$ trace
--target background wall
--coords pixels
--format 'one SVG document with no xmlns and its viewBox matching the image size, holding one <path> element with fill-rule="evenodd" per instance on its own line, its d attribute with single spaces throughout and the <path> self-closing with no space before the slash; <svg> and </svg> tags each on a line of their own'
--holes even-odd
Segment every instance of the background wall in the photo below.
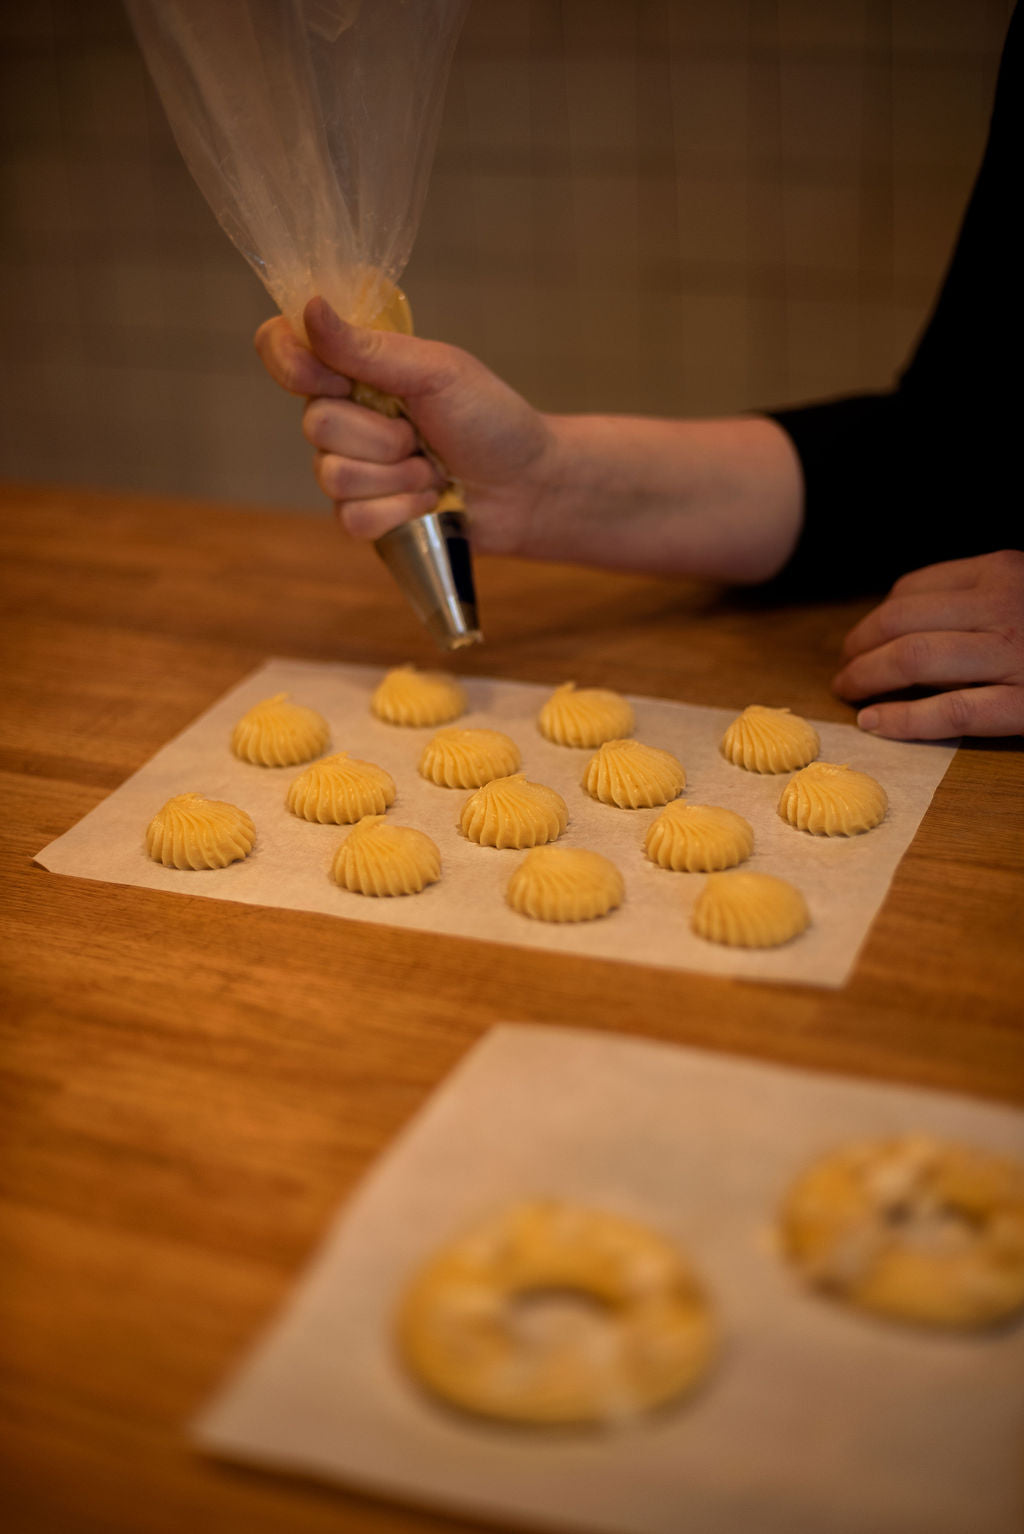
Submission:
<svg viewBox="0 0 1024 1534">
<path fill-rule="evenodd" d="M 422 231 L 405 280 L 420 331 L 466 345 L 542 407 L 709 415 L 888 384 L 929 312 L 980 159 L 1011 0 L 473 0 L 457 53 Z M 4 477 L 127 487 L 325 511 L 298 428 L 299 408 L 271 386 L 251 351 L 250 335 L 272 309 L 262 288 L 216 224 L 182 164 L 117 0 L 0 0 L 2 163 L 0 472 Z"/>
</svg>

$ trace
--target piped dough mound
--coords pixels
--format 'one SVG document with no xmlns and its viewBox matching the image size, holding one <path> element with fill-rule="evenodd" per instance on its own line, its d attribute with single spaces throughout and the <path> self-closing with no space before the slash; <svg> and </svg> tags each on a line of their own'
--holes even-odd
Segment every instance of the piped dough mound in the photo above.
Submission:
<svg viewBox="0 0 1024 1534">
<path fill-rule="evenodd" d="M 237 757 L 254 764 L 273 767 L 297 765 L 317 757 L 328 748 L 330 738 L 327 721 L 314 709 L 290 701 L 288 693 L 280 693 L 255 705 L 236 723 L 231 740 L 231 749 Z"/>
<path fill-rule="evenodd" d="M 730 946 L 760 948 L 778 946 L 799 935 L 811 922 L 803 895 L 787 881 L 772 875 L 747 871 L 738 873 L 712 873 L 694 904 L 691 924 L 695 933 L 705 939 Z"/>
<path fill-rule="evenodd" d="M 727 729 L 721 741 L 720 750 L 729 761 L 747 770 L 763 773 L 789 772 L 802 767 L 814 759 L 820 749 L 819 735 L 810 724 L 787 709 L 750 705 Z"/>
<path fill-rule="evenodd" d="M 1001 1157 L 919 1133 L 854 1143 L 828 1154 L 798 1177 L 783 1201 L 779 1222 L 784 1252 L 804 1280 L 832 1299 L 893 1318 L 933 1327 L 976 1328 L 1002 1322 L 1024 1308 L 1024 1166 Z"/>
<path fill-rule="evenodd" d="M 685 1256 L 656 1231 L 622 1216 L 553 1200 L 522 1201 L 478 1224 L 429 1259 L 404 1291 L 396 1315 L 396 1342 L 404 1364 L 423 1387 L 450 1405 L 489 1419 L 542 1426 L 602 1425 L 652 1409 L 690 1392 L 706 1374 L 718 1349 L 717 1325 L 705 1289 Z"/>
<path fill-rule="evenodd" d="M 455 679 L 442 673 L 420 672 L 409 664 L 389 671 L 378 685 L 371 698 L 371 712 L 385 722 L 400 726 L 421 727 L 438 725 L 459 717 L 468 706 L 464 689 Z"/>
<path fill-rule="evenodd" d="M 572 747 L 596 747 L 604 742 L 631 735 L 635 726 L 635 712 L 629 701 L 616 692 L 594 688 L 577 689 L 575 683 L 567 682 L 556 689 L 542 707 L 538 716 L 538 726 L 544 737 L 556 744 Z"/>
<path fill-rule="evenodd" d="M 441 877 L 441 859 L 439 850 L 429 835 L 415 828 L 388 823 L 383 816 L 370 816 L 359 821 L 338 848 L 331 865 L 331 877 L 342 887 L 353 892 L 375 896 L 395 896 L 416 894 Z"/>
<path fill-rule="evenodd" d="M 606 804 L 632 809 L 664 805 L 677 796 L 685 786 L 686 776 L 682 765 L 671 752 L 629 739 L 615 739 L 604 743 L 587 765 L 581 784 L 589 795 Z"/>
<path fill-rule="evenodd" d="M 624 881 L 618 869 L 604 856 L 588 849 L 549 846 L 536 848 L 525 857 L 510 879 L 507 891 L 507 903 L 519 913 L 538 920 L 553 922 L 574 922 L 599 918 L 621 905 L 624 898 Z"/>
<path fill-rule="evenodd" d="M 814 835 L 837 836 L 852 836 L 874 828 L 884 819 L 888 805 L 887 793 L 873 777 L 844 765 L 821 762 L 814 762 L 796 774 L 785 787 L 779 801 L 778 810 L 783 819 L 796 828 Z"/>
<path fill-rule="evenodd" d="M 649 827 L 642 846 L 649 859 L 661 867 L 675 871 L 710 872 L 732 867 L 748 858 L 753 850 L 754 834 L 750 822 L 736 812 L 720 806 L 690 805 L 678 802 L 668 805 Z"/>
<path fill-rule="evenodd" d="M 396 799 L 396 786 L 390 774 L 378 765 L 353 757 L 347 752 L 341 752 L 314 763 L 292 782 L 286 796 L 286 805 L 295 815 L 308 821 L 329 824 L 349 824 L 369 815 L 381 815 Z"/>
<path fill-rule="evenodd" d="M 568 825 L 568 811 L 565 801 L 553 788 L 526 780 L 524 773 L 518 773 L 486 783 L 465 802 L 458 825 L 468 839 L 481 845 L 504 849 L 524 849 L 556 840 Z"/>
<path fill-rule="evenodd" d="M 248 856 L 255 842 L 255 829 L 251 817 L 243 810 L 227 802 L 208 799 L 197 793 L 188 792 L 173 797 L 155 814 L 146 831 L 146 850 L 150 858 L 168 867 L 184 870 L 219 869 Z"/>
<path fill-rule="evenodd" d="M 454 788 L 477 788 L 497 777 L 505 777 L 517 772 L 521 764 L 521 754 L 517 745 L 507 734 L 493 729 L 452 727 L 440 730 L 427 745 L 419 761 L 420 774 L 439 786 Z"/>
</svg>

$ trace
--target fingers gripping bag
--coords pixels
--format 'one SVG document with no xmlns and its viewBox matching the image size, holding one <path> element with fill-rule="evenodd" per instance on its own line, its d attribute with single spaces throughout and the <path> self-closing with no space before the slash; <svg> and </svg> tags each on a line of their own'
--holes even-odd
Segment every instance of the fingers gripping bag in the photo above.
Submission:
<svg viewBox="0 0 1024 1534">
<path fill-rule="evenodd" d="M 222 227 L 257 274 L 297 336 L 304 339 L 303 310 L 309 299 L 321 294 L 346 320 L 411 335 L 413 321 L 399 282 L 411 253 L 428 184 L 450 64 L 469 0 L 126 0 L 129 17 L 184 159 Z M 385 534 L 375 545 L 440 646 L 450 649 L 479 640 L 465 509 L 457 486 L 450 480 L 432 513 Z M 358 402 L 391 415 L 404 413 L 400 401 L 358 382 L 352 395 Z M 420 448 L 438 464 L 427 443 Z"/>
</svg>

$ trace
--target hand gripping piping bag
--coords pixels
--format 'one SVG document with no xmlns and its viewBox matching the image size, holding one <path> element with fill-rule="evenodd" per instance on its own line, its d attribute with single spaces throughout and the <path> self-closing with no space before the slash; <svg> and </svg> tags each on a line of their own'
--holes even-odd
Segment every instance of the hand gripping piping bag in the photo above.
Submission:
<svg viewBox="0 0 1024 1534">
<path fill-rule="evenodd" d="M 469 0 L 127 0 L 127 11 L 182 155 L 222 227 L 255 271 L 297 335 L 304 338 L 302 312 L 308 299 L 321 294 L 348 321 L 412 334 L 411 310 L 398 284 L 411 252 L 427 187 L 451 59 Z M 480 640 L 465 510 L 459 487 L 449 480 L 432 512 L 383 536 L 375 546 L 441 648 L 452 649 Z M 387 414 L 403 414 L 401 401 L 356 383 L 353 398 Z M 419 447 L 444 471 L 427 444 Z"/>
</svg>

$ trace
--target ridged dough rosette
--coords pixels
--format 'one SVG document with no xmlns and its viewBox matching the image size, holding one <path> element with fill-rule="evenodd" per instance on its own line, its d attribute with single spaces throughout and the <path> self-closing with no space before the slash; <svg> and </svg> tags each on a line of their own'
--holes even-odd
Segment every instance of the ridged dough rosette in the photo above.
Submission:
<svg viewBox="0 0 1024 1534">
<path fill-rule="evenodd" d="M 763 773 L 777 773 L 793 771 L 812 761 L 820 749 L 819 735 L 808 722 L 787 709 L 750 705 L 727 729 L 721 742 L 721 752 L 729 761 L 747 770 Z"/>
<path fill-rule="evenodd" d="M 460 829 L 467 838 L 481 845 L 509 849 L 522 849 L 553 841 L 565 830 L 568 823 L 568 810 L 564 800 L 556 791 L 544 785 L 527 781 L 524 774 L 518 773 L 486 783 L 466 801 L 459 819 Z"/>
<path fill-rule="evenodd" d="M 603 855 L 588 849 L 549 846 L 536 848 L 525 857 L 510 880 L 507 891 L 507 903 L 518 912 L 535 919 L 553 922 L 581 921 L 599 918 L 623 903 L 624 881 L 618 869 Z"/>
<path fill-rule="evenodd" d="M 632 809 L 664 805 L 677 796 L 686 784 L 685 771 L 676 757 L 667 750 L 646 745 L 631 739 L 615 739 L 604 743 L 588 764 L 581 783 L 586 792 L 603 803 Z"/>
<path fill-rule="evenodd" d="M 814 835 L 851 836 L 864 832 L 878 825 L 885 816 L 888 805 L 886 792 L 873 777 L 844 765 L 816 761 L 796 774 L 785 787 L 779 801 L 778 810 L 783 819 L 795 827 Z"/>
<path fill-rule="evenodd" d="M 542 707 L 538 716 L 538 728 L 546 738 L 556 744 L 573 747 L 596 747 L 606 741 L 631 735 L 635 726 L 634 710 L 629 701 L 614 691 L 594 688 L 577 689 L 575 683 L 568 682 L 557 688 Z"/>
<path fill-rule="evenodd" d="M 466 710 L 467 701 L 464 689 L 455 679 L 443 673 L 418 671 L 410 664 L 389 671 L 375 689 L 371 701 L 371 712 L 385 722 L 401 726 L 420 727 L 439 725 L 456 718 Z"/>
<path fill-rule="evenodd" d="M 692 930 L 707 940 L 732 946 L 761 948 L 777 946 L 797 936 L 809 925 L 810 917 L 803 895 L 792 885 L 778 877 L 756 872 L 711 873 L 695 903 L 692 915 Z"/>
<path fill-rule="evenodd" d="M 201 795 L 189 792 L 172 797 L 151 820 L 146 833 L 146 851 L 152 859 L 167 866 L 183 870 L 219 869 L 244 858 L 251 852 L 255 839 L 255 829 L 251 817 L 243 810 L 227 802 L 208 799 Z"/>
<path fill-rule="evenodd" d="M 752 825 L 739 814 L 724 807 L 704 805 L 690 805 L 680 802 L 668 805 L 649 827 L 643 845 L 647 856 L 659 866 L 676 871 L 709 872 L 729 868 L 748 858 L 753 850 L 754 838 Z"/>
<path fill-rule="evenodd" d="M 348 752 L 341 752 L 314 763 L 292 782 L 286 795 L 286 805 L 295 815 L 308 821 L 326 824 L 349 824 L 369 815 L 381 814 L 396 800 L 395 782 L 387 771 L 374 763 L 351 757 Z"/>
<path fill-rule="evenodd" d="M 451 727 L 439 731 L 428 744 L 420 758 L 419 771 L 426 778 L 439 786 L 454 788 L 476 788 L 498 777 L 505 777 L 517 772 L 521 764 L 521 755 L 518 747 L 508 735 L 493 729 L 465 729 Z"/>
<path fill-rule="evenodd" d="M 272 767 L 296 765 L 314 758 L 326 750 L 329 744 L 329 729 L 326 720 L 314 709 L 290 702 L 288 693 L 281 693 L 261 702 L 248 711 L 236 725 L 232 734 L 231 747 L 236 756 L 253 764 Z"/>
<path fill-rule="evenodd" d="M 375 896 L 398 896 L 417 893 L 441 877 L 440 852 L 433 840 L 419 829 L 388 823 L 383 816 L 369 816 L 357 823 L 338 849 L 331 864 L 331 875 L 335 882 L 349 891 Z"/>
</svg>

